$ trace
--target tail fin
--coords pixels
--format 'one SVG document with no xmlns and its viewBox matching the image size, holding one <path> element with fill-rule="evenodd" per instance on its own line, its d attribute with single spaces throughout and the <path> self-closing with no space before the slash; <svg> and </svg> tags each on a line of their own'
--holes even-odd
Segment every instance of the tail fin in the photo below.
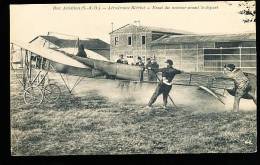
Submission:
<svg viewBox="0 0 260 165">
<path fill-rule="evenodd" d="M 225 105 L 225 104 L 222 99 L 218 96 L 217 95 L 217 94 L 208 88 L 204 86 L 200 86 L 198 87 L 204 90 L 213 96 L 217 99 L 223 104 Z"/>
</svg>

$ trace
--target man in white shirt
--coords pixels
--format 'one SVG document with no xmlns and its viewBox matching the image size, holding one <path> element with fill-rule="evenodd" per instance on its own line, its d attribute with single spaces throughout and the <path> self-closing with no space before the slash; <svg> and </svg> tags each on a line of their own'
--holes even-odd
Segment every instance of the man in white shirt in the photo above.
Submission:
<svg viewBox="0 0 260 165">
<path fill-rule="evenodd" d="M 151 108 L 152 104 L 156 101 L 157 97 L 161 94 L 163 94 L 163 95 L 164 108 L 166 108 L 168 96 L 173 84 L 173 80 L 176 74 L 179 74 L 183 72 L 172 67 L 173 63 L 173 61 L 169 59 L 165 62 L 167 63 L 167 67 L 165 68 L 158 69 L 159 72 L 162 72 L 162 79 L 160 83 L 158 85 L 150 100 L 148 104 L 148 108 Z"/>
</svg>

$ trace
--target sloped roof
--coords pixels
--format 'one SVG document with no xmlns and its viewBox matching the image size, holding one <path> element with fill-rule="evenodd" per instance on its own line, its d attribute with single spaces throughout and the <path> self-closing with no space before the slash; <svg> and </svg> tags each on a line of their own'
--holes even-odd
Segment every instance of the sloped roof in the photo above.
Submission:
<svg viewBox="0 0 260 165">
<path fill-rule="evenodd" d="M 176 29 L 168 28 L 155 27 L 151 26 L 141 26 L 153 32 L 159 32 L 172 33 L 187 34 L 194 34 L 194 33 L 186 31 Z"/>
<path fill-rule="evenodd" d="M 60 38 L 53 36 L 39 36 L 30 41 L 30 43 L 37 39 L 39 37 L 41 37 L 50 42 L 58 46 L 59 47 L 64 48 L 71 47 L 75 47 L 75 45 L 77 42 L 77 40 L 65 39 Z M 110 49 L 110 45 L 107 43 L 99 39 L 94 39 L 91 38 L 87 39 L 80 39 L 80 44 L 83 44 L 85 49 Z"/>
<path fill-rule="evenodd" d="M 165 35 L 156 40 L 151 42 L 151 44 L 155 45 L 158 44 L 169 44 L 184 43 L 188 43 L 207 42 L 219 42 L 238 41 L 256 41 L 256 33 L 244 33 L 242 34 L 231 34 L 213 35 L 167 35 L 167 36 Z"/>
<path fill-rule="evenodd" d="M 127 27 L 132 26 L 137 28 L 142 29 L 145 31 L 155 32 L 166 33 L 182 34 L 194 34 L 194 33 L 186 31 L 180 30 L 169 28 L 165 28 L 150 26 L 139 26 L 131 24 L 127 24 L 123 26 L 109 33 L 109 34 L 120 31 L 121 30 Z"/>
<path fill-rule="evenodd" d="M 110 34 L 120 30 L 128 26 L 130 26 L 132 24 L 127 24 L 123 26 L 117 29 L 116 29 L 109 33 Z M 136 25 L 132 25 L 133 27 L 134 26 Z"/>
</svg>

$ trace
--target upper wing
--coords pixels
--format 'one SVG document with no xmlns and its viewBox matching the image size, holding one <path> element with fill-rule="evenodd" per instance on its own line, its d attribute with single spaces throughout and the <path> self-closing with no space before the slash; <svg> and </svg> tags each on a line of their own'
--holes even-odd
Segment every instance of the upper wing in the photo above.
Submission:
<svg viewBox="0 0 260 165">
<path fill-rule="evenodd" d="M 87 66 L 76 60 L 72 58 L 67 56 L 64 54 L 60 52 L 54 51 L 56 50 L 49 49 L 42 47 L 41 47 L 27 43 L 21 42 L 14 41 L 16 42 L 11 42 L 11 44 L 13 44 L 29 51 L 40 56 L 52 61 L 62 64 L 76 67 L 81 68 L 88 68 Z"/>
<path fill-rule="evenodd" d="M 86 53 L 88 58 L 89 58 L 105 61 L 109 61 L 108 59 L 101 55 L 91 50 L 85 49 L 84 49 Z M 64 51 L 70 54 L 74 54 L 75 48 L 60 48 L 57 50 Z"/>
</svg>

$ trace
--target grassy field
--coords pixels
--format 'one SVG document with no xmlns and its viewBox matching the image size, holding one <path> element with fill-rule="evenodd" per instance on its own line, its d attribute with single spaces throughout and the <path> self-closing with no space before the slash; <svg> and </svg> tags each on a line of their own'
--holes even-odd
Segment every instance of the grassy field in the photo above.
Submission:
<svg viewBox="0 0 260 165">
<path fill-rule="evenodd" d="M 128 95 L 117 100 L 110 98 L 89 84 L 87 91 L 83 92 L 86 88 L 80 87 L 76 89 L 84 93 L 79 94 L 69 95 L 62 84 L 60 83 L 63 92 L 61 98 L 55 103 L 45 103 L 39 106 L 33 106 L 25 105 L 23 101 L 21 86 L 15 81 L 15 77 L 11 75 L 11 149 L 12 155 L 52 155 L 119 154 L 150 154 L 183 153 L 243 153 L 256 152 L 257 141 L 256 132 L 256 110 L 245 111 L 241 111 L 237 113 L 232 113 L 228 110 L 215 111 L 201 106 L 196 106 L 187 104 L 179 104 L 178 108 L 170 108 L 167 111 L 161 108 L 160 102 L 151 110 L 144 109 L 145 102 L 134 101 L 133 95 Z"/>
</svg>

